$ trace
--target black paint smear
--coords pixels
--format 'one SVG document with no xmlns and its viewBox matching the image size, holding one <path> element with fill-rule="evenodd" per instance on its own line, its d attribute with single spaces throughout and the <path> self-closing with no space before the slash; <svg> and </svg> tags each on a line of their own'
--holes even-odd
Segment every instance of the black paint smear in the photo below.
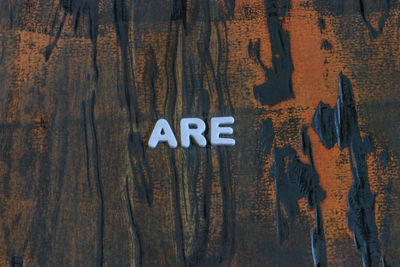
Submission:
<svg viewBox="0 0 400 267">
<path fill-rule="evenodd" d="M 312 233 L 312 242 L 311 242 L 314 266 L 327 266 L 325 237 L 324 233 L 322 215 L 319 204 L 326 198 L 326 193 L 321 187 L 319 183 L 319 177 L 315 169 L 310 139 L 307 133 L 307 127 L 303 127 L 301 134 L 301 141 L 303 153 L 308 157 L 310 164 L 301 162 L 295 150 L 289 146 L 281 148 L 275 147 L 273 154 L 273 163 L 272 170 L 276 193 L 276 222 L 278 242 L 281 244 L 289 238 L 289 221 L 293 221 L 299 214 L 299 209 L 298 200 L 304 197 L 307 201 L 309 210 L 315 209 L 315 227 Z M 281 209 L 281 204 L 284 206 L 287 218 L 284 215 Z"/>
<path fill-rule="evenodd" d="M 272 56 L 272 68 L 267 68 L 266 70 L 267 82 L 261 85 L 253 87 L 254 96 L 264 105 L 273 106 L 283 101 L 294 97 L 292 85 L 292 74 L 294 69 L 290 52 L 290 42 L 288 32 L 283 29 L 282 24 L 278 16 L 279 11 L 281 16 L 285 16 L 286 11 L 290 8 L 290 1 L 264 0 L 268 29 L 270 37 Z"/>
<path fill-rule="evenodd" d="M 314 126 L 317 125 L 324 125 L 326 133 L 335 130 L 336 134 L 336 140 L 340 149 L 349 148 L 349 157 L 353 179 L 353 182 L 347 199 L 349 211 L 347 215 L 348 228 L 353 232 L 355 247 L 362 258 L 363 266 L 379 266 L 380 258 L 380 252 L 377 227 L 375 221 L 375 214 L 374 210 L 375 202 L 375 195 L 371 193 L 368 178 L 368 168 L 366 160 L 366 154 L 372 152 L 373 148 L 373 140 L 369 137 L 361 138 L 358 123 L 358 118 L 351 83 L 347 77 L 340 73 L 339 78 L 339 95 L 336 107 L 334 107 L 334 121 L 331 116 L 327 117 L 317 115 L 319 108 L 314 116 L 313 126 L 320 137 L 325 135 L 322 131 Z"/>
<path fill-rule="evenodd" d="M 320 138 L 324 146 L 330 149 L 335 145 L 337 137 L 335 128 L 330 126 L 334 123 L 335 117 L 335 110 L 331 108 L 329 104 L 325 104 L 320 102 L 318 107 L 314 115 L 312 122 L 312 126 Z"/>
<path fill-rule="evenodd" d="M 322 212 L 318 204 L 315 209 L 315 223 L 316 225 L 312 233 L 312 242 L 311 240 L 312 248 L 312 252 L 314 264 L 315 267 L 322 267 L 327 266 L 326 247 L 325 237 L 324 233 L 322 216 Z"/>
<path fill-rule="evenodd" d="M 263 69 L 265 73 L 266 76 L 268 72 L 268 69 L 264 64 L 261 59 L 260 48 L 260 43 L 261 41 L 259 37 L 256 41 L 254 41 L 250 40 L 248 46 L 248 51 L 250 58 L 253 58 Z"/>
<path fill-rule="evenodd" d="M 125 189 L 127 207 L 129 218 L 130 225 L 134 236 L 135 247 L 136 251 L 135 262 L 135 266 L 142 266 L 143 253 L 142 244 L 142 239 L 137 225 L 135 221 L 135 217 L 133 215 L 133 208 L 131 203 L 129 189 L 128 176 L 126 176 Z"/>
<path fill-rule="evenodd" d="M 274 137 L 274 133 L 273 129 L 272 120 L 270 119 L 264 119 L 261 125 L 261 131 L 260 135 L 261 141 L 261 145 L 264 154 L 269 154 L 271 150 Z"/>
<path fill-rule="evenodd" d="M 328 40 L 324 39 L 321 44 L 320 50 L 321 49 L 322 51 L 322 49 L 326 50 L 330 50 L 332 49 L 332 45 Z"/>
<path fill-rule="evenodd" d="M 356 110 L 353 92 L 351 84 L 349 79 L 340 73 L 339 78 L 339 96 L 337 100 L 337 104 L 335 108 L 335 118 L 334 123 L 336 131 L 337 138 L 337 142 L 340 149 L 347 147 L 349 147 L 354 136 L 358 134 L 359 139 L 359 143 L 361 143 L 361 138 L 359 134 L 357 113 Z"/>
<path fill-rule="evenodd" d="M 318 182 L 318 176 L 311 164 L 306 164 L 300 161 L 294 149 L 289 146 L 286 146 L 282 148 L 275 147 L 274 152 L 273 167 L 272 167 L 276 190 L 276 194 L 277 200 L 276 204 L 277 214 L 277 218 L 282 218 L 280 211 L 280 201 L 284 205 L 286 213 L 289 219 L 292 220 L 299 214 L 298 200 L 304 196 L 307 200 L 308 206 L 310 210 L 315 208 L 315 206 L 320 204 L 321 201 L 325 199 L 326 193 L 320 186 Z M 280 237 L 287 237 L 289 233 L 280 233 L 281 229 L 288 228 L 283 225 L 277 224 L 278 234 L 280 244 L 285 240 Z"/>
<path fill-rule="evenodd" d="M 326 29 L 326 25 L 325 20 L 324 18 L 319 18 L 318 21 L 318 25 L 321 31 Z"/>
<path fill-rule="evenodd" d="M 97 195 L 98 193 L 99 209 L 98 219 L 99 221 L 98 229 L 97 260 L 97 266 L 103 266 L 104 262 L 103 256 L 104 244 L 104 206 L 103 187 L 100 175 L 99 163 L 100 163 L 98 150 L 98 144 L 97 135 L 94 118 L 95 93 L 93 90 L 90 100 L 89 98 L 89 123 L 92 135 L 92 153 L 96 185 Z"/>
<path fill-rule="evenodd" d="M 320 267 L 327 266 L 326 249 L 325 237 L 324 233 L 322 216 L 322 212 L 320 209 L 319 204 L 315 204 L 315 227 L 312 233 L 312 239 L 311 243 L 312 247 L 312 252 L 314 264 L 315 267 Z M 314 166 L 314 162 L 313 158 L 312 153 L 311 141 L 307 133 L 308 128 L 304 126 L 301 133 L 301 138 L 302 148 L 303 154 L 307 155 L 308 158 L 313 171 L 315 174 L 312 178 L 312 183 L 318 187 L 319 187 L 319 179 Z M 326 197 L 326 193 L 322 189 L 318 189 L 318 191 L 311 190 L 311 194 L 315 194 L 316 192 L 320 192 L 322 198 L 321 201 Z M 318 197 L 314 197 L 315 200 Z"/>
<path fill-rule="evenodd" d="M 11 256 L 10 261 L 10 267 L 22 267 L 24 266 L 23 257 L 21 256 Z"/>
<path fill-rule="evenodd" d="M 172 6 L 171 17 L 171 21 L 182 21 L 185 28 L 186 22 L 186 17 L 187 3 L 186 1 L 188 0 L 172 0 Z"/>
<path fill-rule="evenodd" d="M 77 33 L 78 26 L 80 21 L 83 21 L 84 18 L 87 18 L 88 24 L 89 37 L 93 46 L 92 61 L 95 74 L 95 79 L 97 83 L 98 79 L 97 54 L 98 19 L 98 7 L 99 1 L 89 0 L 61 0 L 57 11 L 56 15 L 52 24 L 52 30 L 53 32 L 56 25 L 57 19 L 61 10 L 63 10 L 63 15 L 60 23 L 57 30 L 54 38 L 46 48 L 45 53 L 45 60 L 48 61 L 51 55 L 53 50 L 57 44 L 64 26 L 67 16 L 68 15 L 72 16 L 74 21 L 74 33 Z"/>
</svg>

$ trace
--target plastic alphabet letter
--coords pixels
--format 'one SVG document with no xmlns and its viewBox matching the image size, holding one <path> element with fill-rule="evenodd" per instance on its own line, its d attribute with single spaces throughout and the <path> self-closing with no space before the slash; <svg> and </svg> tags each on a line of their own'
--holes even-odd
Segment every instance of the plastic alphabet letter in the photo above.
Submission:
<svg viewBox="0 0 400 267">
<path fill-rule="evenodd" d="M 232 117 L 215 117 L 211 119 L 211 144 L 215 146 L 220 146 L 222 145 L 231 146 L 235 145 L 235 140 L 230 138 L 223 138 L 219 136 L 222 134 L 229 135 L 233 133 L 233 129 L 230 127 L 220 127 L 220 125 L 233 124 L 234 122 L 234 118 Z"/>
<path fill-rule="evenodd" d="M 152 133 L 148 142 L 149 147 L 151 148 L 155 148 L 159 142 L 168 142 L 169 146 L 172 148 L 176 148 L 177 146 L 177 141 L 173 132 L 167 120 L 163 119 L 159 119 L 154 127 Z"/>
<path fill-rule="evenodd" d="M 182 147 L 187 148 L 190 146 L 190 137 L 194 137 L 193 138 L 197 144 L 201 147 L 205 147 L 207 143 L 207 141 L 203 134 L 206 128 L 204 121 L 198 118 L 183 118 L 180 122 L 181 144 Z M 196 126 L 196 128 L 190 128 L 190 126 Z"/>
</svg>

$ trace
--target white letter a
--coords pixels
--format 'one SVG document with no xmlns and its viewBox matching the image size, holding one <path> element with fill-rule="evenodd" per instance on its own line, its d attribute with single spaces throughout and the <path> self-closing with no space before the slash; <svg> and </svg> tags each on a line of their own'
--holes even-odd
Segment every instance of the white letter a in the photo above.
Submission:
<svg viewBox="0 0 400 267">
<path fill-rule="evenodd" d="M 155 148 L 159 142 L 168 142 L 169 146 L 173 148 L 177 148 L 177 141 L 173 132 L 168 122 L 164 119 L 159 119 L 154 127 L 152 133 L 148 142 L 149 147 L 151 148 Z"/>
</svg>

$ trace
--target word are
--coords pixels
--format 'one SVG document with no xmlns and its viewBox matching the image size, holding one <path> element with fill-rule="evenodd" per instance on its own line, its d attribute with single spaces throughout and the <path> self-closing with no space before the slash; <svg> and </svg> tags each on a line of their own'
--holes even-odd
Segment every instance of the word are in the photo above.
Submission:
<svg viewBox="0 0 400 267">
<path fill-rule="evenodd" d="M 180 122 L 180 130 L 181 146 L 187 149 L 190 145 L 191 136 L 198 146 L 203 147 L 207 146 L 207 141 L 204 135 L 206 128 L 205 122 L 199 118 L 183 118 Z M 235 145 L 235 140 L 231 138 L 221 137 L 221 135 L 231 135 L 234 130 L 230 127 L 223 127 L 222 125 L 234 124 L 234 117 L 213 117 L 211 120 L 211 144 L 215 146 L 231 146 Z M 176 148 L 178 144 L 174 133 L 167 120 L 163 119 L 159 119 L 156 123 L 149 139 L 148 144 L 149 148 L 155 148 L 159 142 L 167 142 L 171 148 Z"/>
</svg>

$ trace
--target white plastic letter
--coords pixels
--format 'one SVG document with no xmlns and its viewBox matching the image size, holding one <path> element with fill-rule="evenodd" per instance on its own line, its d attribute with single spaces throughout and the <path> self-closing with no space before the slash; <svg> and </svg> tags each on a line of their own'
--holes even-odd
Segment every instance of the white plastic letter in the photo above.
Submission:
<svg viewBox="0 0 400 267">
<path fill-rule="evenodd" d="M 148 142 L 149 147 L 151 148 L 155 148 L 159 142 L 168 142 L 169 146 L 172 148 L 176 148 L 177 146 L 177 141 L 173 132 L 167 120 L 163 119 L 159 119 L 154 127 L 152 133 Z"/>
<path fill-rule="evenodd" d="M 235 145 L 235 140 L 230 138 L 221 138 L 220 136 L 221 134 L 230 135 L 233 133 L 233 129 L 230 127 L 220 127 L 220 125 L 233 124 L 234 122 L 234 118 L 232 117 L 215 117 L 211 119 L 211 144 L 217 146 L 225 145 L 227 146 L 231 146 Z"/>
<path fill-rule="evenodd" d="M 193 138 L 197 144 L 201 147 L 205 147 L 207 143 L 207 141 L 203 134 L 206 128 L 204 121 L 198 118 L 184 118 L 180 120 L 181 142 L 182 147 L 188 148 L 190 145 L 190 137 L 194 137 Z M 190 126 L 194 126 L 197 128 L 190 128 Z"/>
</svg>

